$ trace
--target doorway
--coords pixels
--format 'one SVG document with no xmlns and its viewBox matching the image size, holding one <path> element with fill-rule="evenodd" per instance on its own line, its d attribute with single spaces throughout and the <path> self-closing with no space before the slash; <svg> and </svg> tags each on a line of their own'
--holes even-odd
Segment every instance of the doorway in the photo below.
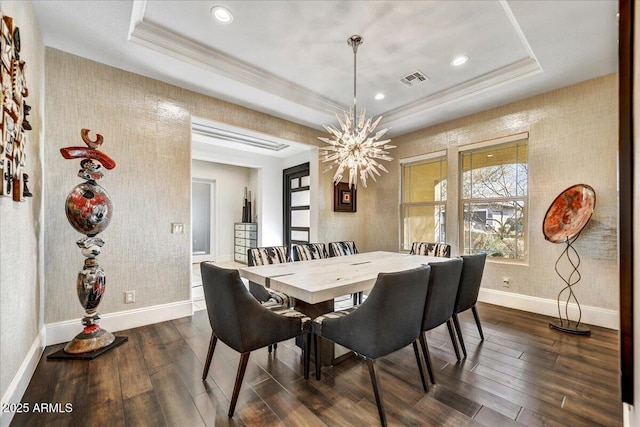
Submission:
<svg viewBox="0 0 640 427">
<path fill-rule="evenodd" d="M 216 261 L 216 256 L 215 246 L 216 215 L 215 204 L 216 184 L 215 180 L 211 180 L 196 178 L 192 178 L 192 234 L 191 238 L 192 242 L 192 300 L 195 301 L 201 300 L 205 297 L 202 289 L 202 280 L 200 274 L 199 263 L 205 261 Z"/>
</svg>

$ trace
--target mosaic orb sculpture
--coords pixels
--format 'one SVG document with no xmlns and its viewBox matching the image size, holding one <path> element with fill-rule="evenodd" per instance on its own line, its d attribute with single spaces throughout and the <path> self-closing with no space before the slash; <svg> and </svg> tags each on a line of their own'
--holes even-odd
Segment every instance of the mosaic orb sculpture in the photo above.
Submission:
<svg viewBox="0 0 640 427">
<path fill-rule="evenodd" d="M 103 143 L 103 137 L 98 134 L 95 141 L 90 139 L 88 129 L 83 129 L 80 136 L 88 147 L 67 147 L 60 150 L 64 159 L 83 159 L 78 176 L 86 181 L 72 188 L 65 202 L 65 210 L 68 221 L 74 229 L 86 236 L 76 242 L 85 258 L 83 267 L 77 277 L 77 293 L 79 301 L 85 311 L 85 315 L 82 320 L 84 330 L 65 346 L 64 352 L 71 354 L 80 354 L 100 350 L 114 343 L 115 335 L 101 328 L 98 323 L 100 318 L 97 308 L 105 291 L 106 277 L 104 270 L 99 266 L 96 258 L 101 252 L 104 241 L 96 235 L 105 230 L 109 224 L 113 209 L 111 199 L 107 191 L 95 182 L 103 177 L 102 168 L 113 169 L 116 163 L 105 154 L 96 149 Z"/>
</svg>

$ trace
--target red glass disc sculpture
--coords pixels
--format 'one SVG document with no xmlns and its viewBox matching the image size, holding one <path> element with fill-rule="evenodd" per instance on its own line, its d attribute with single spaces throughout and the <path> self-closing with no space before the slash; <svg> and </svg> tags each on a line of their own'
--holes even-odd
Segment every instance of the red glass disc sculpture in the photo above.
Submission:
<svg viewBox="0 0 640 427">
<path fill-rule="evenodd" d="M 558 312 L 558 318 L 550 322 L 549 327 L 568 333 L 583 335 L 590 335 L 590 330 L 581 324 L 581 308 L 572 287 L 582 279 L 578 269 L 580 262 L 580 257 L 573 245 L 583 229 L 589 221 L 595 208 L 596 200 L 595 190 L 590 186 L 585 184 L 577 184 L 565 190 L 553 201 L 546 214 L 542 226 L 545 239 L 553 243 L 563 243 L 567 246 L 555 262 L 555 271 L 565 283 L 565 287 L 560 291 L 557 298 Z M 569 304 L 572 299 L 578 307 L 578 317 L 576 321 L 569 319 Z M 563 275 L 559 270 L 558 266 L 562 259 L 567 260 L 571 267 L 569 275 Z M 564 318 L 561 306 L 561 298 L 564 302 Z"/>
</svg>

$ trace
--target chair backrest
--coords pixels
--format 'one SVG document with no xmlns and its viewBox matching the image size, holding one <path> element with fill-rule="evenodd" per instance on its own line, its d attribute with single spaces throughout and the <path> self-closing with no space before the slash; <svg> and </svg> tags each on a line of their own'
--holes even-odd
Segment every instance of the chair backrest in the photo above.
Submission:
<svg viewBox="0 0 640 427">
<path fill-rule="evenodd" d="M 334 319 L 328 318 L 322 321 L 327 323 L 327 328 L 331 328 L 332 319 L 343 324 L 334 330 L 337 335 L 326 337 L 333 339 L 358 353 L 374 359 L 401 349 L 416 340 L 420 333 L 431 267 L 425 265 L 411 270 L 391 273 L 379 273 L 376 282 L 367 299 L 354 311 L 341 319 Z M 325 330 L 323 325 L 323 336 Z"/>
<path fill-rule="evenodd" d="M 259 318 L 265 309 L 260 304 L 248 291 L 241 280 L 237 270 L 225 269 L 203 261 L 200 265 L 204 293 L 210 325 L 218 338 L 236 351 L 243 352 L 246 347 L 246 340 L 251 338 L 251 331 L 246 326 L 251 319 Z"/>
<path fill-rule="evenodd" d="M 463 264 L 459 287 L 455 304 L 454 313 L 460 313 L 474 306 L 477 301 L 487 254 L 484 252 L 472 255 L 462 255 Z"/>
<path fill-rule="evenodd" d="M 328 253 L 329 257 L 341 256 L 357 254 L 358 252 L 354 241 L 343 241 L 341 242 L 332 242 L 328 244 Z"/>
<path fill-rule="evenodd" d="M 446 257 L 450 257 L 451 250 L 451 246 L 449 244 L 439 243 L 417 242 L 413 242 L 411 249 L 410 254 L 431 256 Z"/>
<path fill-rule="evenodd" d="M 270 247 L 249 248 L 247 252 L 248 258 L 248 266 L 257 266 L 271 264 L 277 264 L 289 262 L 288 246 L 272 246 Z"/>
<path fill-rule="evenodd" d="M 457 257 L 446 261 L 429 263 L 431 270 L 428 287 L 422 328 L 423 331 L 428 331 L 444 323 L 452 317 L 462 270 L 463 261 L 461 257 Z"/>
<path fill-rule="evenodd" d="M 297 244 L 293 245 L 292 250 L 292 255 L 293 261 L 300 261 L 318 259 L 323 259 L 328 257 L 326 247 L 324 243 L 310 243 L 306 244 Z"/>
</svg>

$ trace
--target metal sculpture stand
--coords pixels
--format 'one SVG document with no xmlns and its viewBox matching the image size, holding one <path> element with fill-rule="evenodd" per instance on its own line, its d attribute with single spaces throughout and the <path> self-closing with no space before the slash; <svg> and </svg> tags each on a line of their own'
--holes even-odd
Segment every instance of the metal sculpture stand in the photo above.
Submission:
<svg viewBox="0 0 640 427">
<path fill-rule="evenodd" d="M 555 270 L 559 277 L 564 281 L 566 285 L 559 293 L 557 298 L 558 314 L 558 318 L 549 322 L 549 327 L 567 333 L 581 335 L 590 335 L 591 330 L 581 324 L 581 307 L 575 294 L 571 288 L 581 280 L 581 276 L 578 270 L 580 263 L 580 258 L 577 251 L 572 245 L 576 241 L 580 234 L 579 233 L 574 237 L 565 239 L 566 247 L 558 258 L 555 264 Z M 569 274 L 566 278 L 559 272 L 558 265 L 565 256 L 573 270 Z M 569 315 L 569 304 L 572 298 L 575 302 L 578 309 L 578 317 L 577 321 L 570 320 Z M 561 299 L 564 293 L 568 293 L 564 302 L 564 318 L 562 314 Z"/>
<path fill-rule="evenodd" d="M 81 136 L 87 147 L 68 147 L 60 149 L 64 159 L 81 159 L 81 168 L 77 175 L 85 181 L 72 189 L 67 198 L 65 206 L 67 219 L 73 228 L 86 236 L 76 242 L 85 257 L 84 266 L 77 276 L 77 292 L 78 298 L 85 311 L 85 315 L 82 320 L 83 331 L 65 346 L 63 351 L 52 354 L 49 358 L 69 358 L 92 359 L 127 340 L 127 337 L 115 337 L 112 333 L 102 329 L 98 323 L 100 318 L 97 309 L 106 287 L 106 276 L 104 270 L 99 266 L 96 258 L 101 252 L 104 241 L 96 236 L 108 226 L 113 210 L 110 196 L 96 181 L 103 177 L 102 168 L 111 169 L 115 168 L 115 162 L 105 154 L 97 149 L 103 143 L 103 137 L 98 134 L 96 140 L 91 140 L 88 135 L 90 130 L 82 129 Z"/>
</svg>

